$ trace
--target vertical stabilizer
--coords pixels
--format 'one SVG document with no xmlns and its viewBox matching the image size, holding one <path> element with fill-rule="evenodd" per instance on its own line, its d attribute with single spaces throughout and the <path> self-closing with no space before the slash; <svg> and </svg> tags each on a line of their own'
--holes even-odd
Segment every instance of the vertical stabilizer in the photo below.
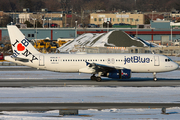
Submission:
<svg viewBox="0 0 180 120">
<path fill-rule="evenodd" d="M 13 51 L 13 55 L 11 56 L 12 58 L 15 57 L 22 57 L 20 58 L 24 57 L 23 58 L 31 59 L 31 61 L 35 60 L 39 60 L 38 59 L 36 56 L 37 54 L 41 54 L 41 53 L 37 51 L 29 41 L 22 33 L 17 27 L 17 26 L 12 25 L 8 25 L 7 27 L 10 38 L 11 43 Z"/>
</svg>

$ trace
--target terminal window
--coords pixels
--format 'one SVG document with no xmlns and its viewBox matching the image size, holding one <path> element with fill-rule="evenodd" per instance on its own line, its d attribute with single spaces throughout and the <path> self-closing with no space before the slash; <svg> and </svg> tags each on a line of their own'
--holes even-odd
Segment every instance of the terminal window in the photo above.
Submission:
<svg viewBox="0 0 180 120">
<path fill-rule="evenodd" d="M 94 21 L 97 21 L 97 18 L 94 18 Z"/>
<path fill-rule="evenodd" d="M 28 37 L 34 37 L 34 34 L 28 34 Z"/>
</svg>

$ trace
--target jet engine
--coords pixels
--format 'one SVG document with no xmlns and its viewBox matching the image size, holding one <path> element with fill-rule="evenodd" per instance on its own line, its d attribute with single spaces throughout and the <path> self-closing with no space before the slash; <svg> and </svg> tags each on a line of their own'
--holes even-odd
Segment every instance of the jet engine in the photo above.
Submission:
<svg viewBox="0 0 180 120">
<path fill-rule="evenodd" d="M 110 71 L 109 71 L 105 74 L 101 76 L 103 76 L 111 78 L 122 79 L 130 79 L 131 77 L 131 70 L 129 69 L 121 69 L 119 70 L 115 69 Z"/>
</svg>

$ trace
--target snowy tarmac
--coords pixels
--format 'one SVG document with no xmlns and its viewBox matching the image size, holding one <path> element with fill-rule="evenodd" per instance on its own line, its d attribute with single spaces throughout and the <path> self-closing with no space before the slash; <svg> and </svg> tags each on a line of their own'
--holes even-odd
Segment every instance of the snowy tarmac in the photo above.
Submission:
<svg viewBox="0 0 180 120">
<path fill-rule="evenodd" d="M 135 103 L 133 102 L 144 103 L 180 103 L 180 87 L 176 86 L 166 87 L 103 87 L 87 86 L 81 85 L 83 86 L 49 87 L 23 87 L 25 88 L 0 87 L 0 103 L 43 103 L 41 102 L 50 103 L 75 103 L 96 102 L 103 103 L 110 102 L 114 103 L 118 102 Z M 78 116 L 59 116 L 59 111 L 57 110 L 50 111 L 44 112 L 34 112 L 30 111 L 24 112 L 17 112 L 13 111 L 11 112 L 3 111 L 0 115 L 0 119 L 5 120 L 20 120 L 51 120 L 62 119 L 69 120 L 73 119 L 78 120 L 95 120 L 126 119 L 161 119 L 172 119 L 179 120 L 180 112 L 180 108 L 175 107 L 167 109 L 167 114 L 161 114 L 161 109 L 112 109 L 106 109 L 99 111 L 95 109 L 85 110 L 80 110 Z M 22 79 L 26 80 L 31 79 L 37 79 L 41 80 L 46 79 L 81 79 L 89 79 L 90 75 L 88 74 L 82 74 L 72 73 L 72 74 L 43 71 L 0 71 L 0 79 L 7 80 L 11 79 L 12 80 Z M 157 77 L 161 79 L 179 79 L 180 77 L 179 70 L 171 72 L 157 74 Z M 152 78 L 152 74 L 136 74 L 136 73 L 131 76 L 134 78 L 144 78 L 148 79 Z"/>
<path fill-rule="evenodd" d="M 130 79 L 118 79 L 102 78 L 102 82 L 91 81 L 90 78 L 91 74 L 87 74 L 69 73 L 65 73 L 53 72 L 41 70 L 30 68 L 23 66 L 21 67 L 17 66 L 11 67 L 8 66 L 4 67 L 0 67 L 0 87 L 37 87 L 35 86 L 44 87 L 55 87 L 60 86 L 58 87 L 66 86 L 70 87 L 71 86 L 87 86 L 106 87 L 106 86 L 113 87 L 121 86 L 128 87 L 159 87 L 164 86 L 162 87 L 169 86 L 180 86 L 180 79 L 179 70 L 173 71 L 172 72 L 160 73 L 157 74 L 158 81 L 154 82 L 152 77 L 153 77 L 152 73 L 132 73 L 132 78 Z"/>
</svg>

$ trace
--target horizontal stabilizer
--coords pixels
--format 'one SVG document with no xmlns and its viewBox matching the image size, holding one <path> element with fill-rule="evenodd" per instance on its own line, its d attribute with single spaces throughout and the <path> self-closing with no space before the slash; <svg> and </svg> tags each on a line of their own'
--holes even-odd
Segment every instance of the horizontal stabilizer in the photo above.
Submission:
<svg viewBox="0 0 180 120">
<path fill-rule="evenodd" d="M 28 62 L 29 62 L 29 59 L 25 58 L 15 57 L 12 59 L 15 59 L 15 61 Z"/>
</svg>

